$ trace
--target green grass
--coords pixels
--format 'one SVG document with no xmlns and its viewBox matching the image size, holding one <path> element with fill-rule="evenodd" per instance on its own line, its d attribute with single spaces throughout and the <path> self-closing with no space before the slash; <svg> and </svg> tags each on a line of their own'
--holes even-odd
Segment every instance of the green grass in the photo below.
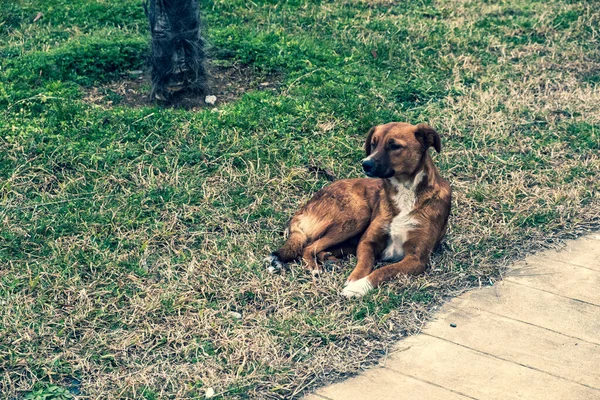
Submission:
<svg viewBox="0 0 600 400">
<path fill-rule="evenodd" d="M 147 26 L 140 0 L 53 0 L 45 2 L 0 0 L 0 314 L 0 392 L 9 397 L 67 398 L 69 392 L 96 398 L 203 398 L 207 388 L 214 388 L 218 398 L 295 398 L 306 390 L 373 363 L 394 339 L 416 332 L 432 308 L 449 296 L 476 285 L 494 283 L 505 264 L 526 253 L 597 227 L 600 220 L 600 74 L 600 51 L 596 30 L 600 14 L 594 2 L 531 1 L 475 2 L 451 0 L 409 2 L 375 1 L 200 1 L 212 63 L 225 68 L 243 65 L 259 80 L 279 76 L 279 90 L 253 90 L 214 111 L 100 105 L 86 101 L 86 92 L 126 78 L 130 71 L 143 68 L 148 39 Z M 431 123 L 442 135 L 443 152 L 434 159 L 453 186 L 455 197 L 448 236 L 425 275 L 388 284 L 359 301 L 344 301 L 338 293 L 355 260 L 315 281 L 296 264 L 282 275 L 268 276 L 259 260 L 282 241 L 280 233 L 294 211 L 327 181 L 307 167 L 317 165 L 340 178 L 360 176 L 361 145 L 370 126 L 394 120 Z"/>
</svg>

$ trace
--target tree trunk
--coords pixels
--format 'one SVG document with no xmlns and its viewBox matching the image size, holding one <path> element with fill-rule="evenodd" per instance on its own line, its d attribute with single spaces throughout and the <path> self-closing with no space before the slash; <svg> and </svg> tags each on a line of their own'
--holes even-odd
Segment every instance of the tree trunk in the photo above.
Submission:
<svg viewBox="0 0 600 400">
<path fill-rule="evenodd" d="M 145 9 L 148 17 L 151 33 L 151 54 L 149 62 L 151 70 L 152 84 L 151 98 L 166 101 L 171 100 L 174 94 L 181 91 L 192 92 L 202 95 L 206 94 L 207 84 L 207 76 L 204 64 L 205 57 L 204 42 L 201 36 L 199 10 L 197 0 L 146 0 Z"/>
</svg>

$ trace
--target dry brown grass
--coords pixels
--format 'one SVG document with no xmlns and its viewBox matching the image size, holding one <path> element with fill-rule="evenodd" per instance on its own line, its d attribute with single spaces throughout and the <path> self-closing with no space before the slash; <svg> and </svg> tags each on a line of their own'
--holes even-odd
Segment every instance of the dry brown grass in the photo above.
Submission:
<svg viewBox="0 0 600 400">
<path fill-rule="evenodd" d="M 282 77 L 276 74 L 261 75 L 248 66 L 236 64 L 226 67 L 215 66 L 209 64 L 207 68 L 209 79 L 210 94 L 217 96 L 216 107 L 223 106 L 238 99 L 246 93 L 257 90 L 277 91 Z M 102 86 L 93 86 L 84 89 L 85 93 L 82 100 L 87 103 L 107 108 L 111 108 L 115 106 L 125 106 L 133 108 L 153 106 L 153 102 L 149 97 L 151 86 L 149 76 L 142 70 L 128 71 L 128 78 L 110 82 Z M 189 93 L 183 93 L 171 102 L 169 106 L 186 109 L 192 111 L 198 111 L 204 108 L 214 106 L 204 103 L 204 97 Z"/>
</svg>

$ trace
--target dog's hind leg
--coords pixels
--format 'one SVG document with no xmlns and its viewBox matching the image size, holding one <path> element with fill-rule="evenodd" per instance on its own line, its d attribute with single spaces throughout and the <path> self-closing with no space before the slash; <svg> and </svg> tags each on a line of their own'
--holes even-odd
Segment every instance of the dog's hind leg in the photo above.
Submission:
<svg viewBox="0 0 600 400">
<path fill-rule="evenodd" d="M 322 268 L 318 265 L 317 261 L 323 262 L 327 260 L 336 261 L 346 255 L 355 253 L 356 247 L 351 239 L 356 235 L 356 231 L 348 231 L 344 229 L 342 225 L 332 226 L 322 237 L 310 244 L 304 249 L 302 257 L 306 264 L 307 268 L 311 271 L 313 275 L 317 275 L 322 272 Z"/>
<path fill-rule="evenodd" d="M 356 255 L 357 244 L 352 240 L 348 240 L 343 243 L 338 245 L 333 246 L 317 254 L 317 260 L 322 263 L 327 261 L 336 262 L 340 261 L 340 259 L 344 258 L 350 255 Z"/>
<path fill-rule="evenodd" d="M 317 263 L 317 255 L 331 247 L 335 247 L 341 245 L 361 232 L 368 220 L 358 222 L 353 224 L 346 221 L 338 221 L 334 223 L 331 219 L 318 217 L 318 214 L 306 213 L 301 213 L 293 218 L 289 226 L 290 231 L 290 235 L 284 245 L 265 259 L 269 272 L 274 272 L 282 268 L 284 263 L 291 261 L 300 257 L 305 261 L 307 268 L 315 275 L 321 272 L 321 270 Z"/>
<path fill-rule="evenodd" d="M 301 230 L 293 230 L 283 246 L 276 251 L 267 256 L 264 260 L 267 265 L 267 269 L 270 273 L 274 273 L 282 269 L 284 264 L 300 257 L 304 248 L 308 241 L 308 237 Z"/>
<path fill-rule="evenodd" d="M 304 248 L 309 240 L 306 234 L 299 230 L 293 230 L 283 246 L 273 253 L 284 263 L 286 263 L 297 259 L 301 255 Z"/>
<path fill-rule="evenodd" d="M 282 269 L 284 264 L 298 258 L 302 255 L 305 248 L 314 237 L 319 237 L 327 228 L 326 224 L 322 221 L 309 215 L 301 214 L 293 218 L 289 226 L 290 235 L 283 246 L 265 258 L 268 271 L 272 273 Z"/>
<path fill-rule="evenodd" d="M 282 269 L 284 264 L 299 258 L 308 240 L 308 239 L 304 233 L 300 231 L 297 231 L 292 233 L 283 246 L 282 246 L 277 250 L 265 257 L 264 261 L 267 266 L 267 270 L 272 274 Z"/>
<path fill-rule="evenodd" d="M 317 254 L 316 257 L 318 262 L 320 263 L 324 263 L 329 261 L 334 262 L 340 261 L 339 260 L 339 258 L 334 255 L 331 251 L 327 250 L 326 251 L 322 251 Z"/>
<path fill-rule="evenodd" d="M 321 266 L 317 263 L 318 255 L 328 248 L 335 245 L 339 243 L 339 238 L 332 234 L 328 234 L 323 237 L 315 241 L 306 247 L 303 252 L 302 258 L 306 264 L 306 268 L 314 275 L 319 275 L 322 271 Z"/>
</svg>

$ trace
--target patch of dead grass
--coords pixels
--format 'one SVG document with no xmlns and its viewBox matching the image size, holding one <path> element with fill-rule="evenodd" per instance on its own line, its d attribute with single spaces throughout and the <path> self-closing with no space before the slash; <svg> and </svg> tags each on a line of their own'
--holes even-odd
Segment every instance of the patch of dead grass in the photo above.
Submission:
<svg viewBox="0 0 600 400">
<path fill-rule="evenodd" d="M 265 75 L 257 72 L 250 66 L 235 64 L 229 67 L 209 65 L 208 69 L 209 77 L 209 94 L 217 97 L 217 102 L 213 105 L 205 103 L 205 97 L 190 93 L 183 92 L 176 94 L 171 102 L 166 105 L 172 107 L 179 107 L 189 110 L 199 110 L 206 107 L 212 108 L 221 106 L 237 100 L 247 92 L 257 90 L 277 92 L 281 81 L 281 76 L 274 74 Z M 83 102 L 109 108 L 119 105 L 133 108 L 150 106 L 154 104 L 162 104 L 149 98 L 151 90 L 150 78 L 145 71 L 131 71 L 127 79 L 111 82 L 101 86 L 84 88 Z"/>
</svg>

